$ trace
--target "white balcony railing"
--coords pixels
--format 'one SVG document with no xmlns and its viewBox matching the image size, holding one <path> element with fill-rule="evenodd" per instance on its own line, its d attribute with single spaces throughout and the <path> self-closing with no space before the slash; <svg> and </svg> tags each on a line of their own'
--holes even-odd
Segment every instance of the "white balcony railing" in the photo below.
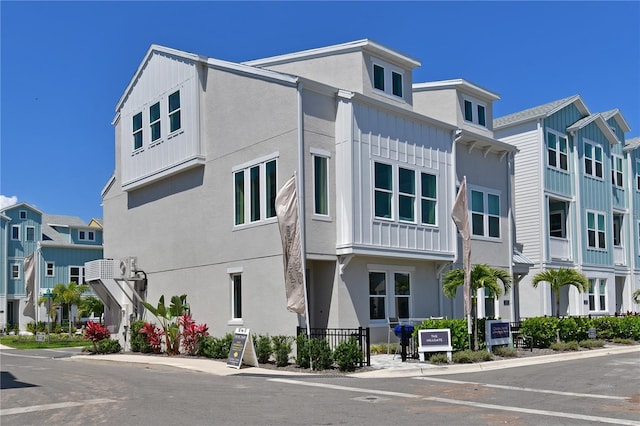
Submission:
<svg viewBox="0 0 640 426">
<path fill-rule="evenodd" d="M 571 245 L 569 240 L 565 238 L 549 237 L 549 259 L 566 260 L 572 260 Z"/>
</svg>

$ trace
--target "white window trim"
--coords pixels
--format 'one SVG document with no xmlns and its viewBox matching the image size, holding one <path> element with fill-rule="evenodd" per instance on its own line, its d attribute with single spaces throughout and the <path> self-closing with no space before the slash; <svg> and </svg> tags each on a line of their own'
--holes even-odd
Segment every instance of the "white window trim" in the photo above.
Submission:
<svg viewBox="0 0 640 426">
<path fill-rule="evenodd" d="M 22 220 L 26 220 L 27 218 L 27 211 L 25 210 L 20 210 L 19 213 L 19 219 Z"/>
<path fill-rule="evenodd" d="M 55 263 L 53 262 L 46 262 L 45 265 L 45 277 L 55 277 Z M 48 267 L 51 265 L 51 268 Z"/>
<path fill-rule="evenodd" d="M 330 173 L 330 165 L 331 153 L 328 151 L 311 147 L 310 151 L 312 158 L 313 186 L 314 190 L 313 203 L 313 214 L 315 218 L 327 220 L 327 219 L 331 219 L 330 212 L 331 212 L 330 193 L 329 179 Z M 327 192 L 326 196 L 327 210 L 327 214 L 317 213 L 315 204 L 316 200 L 315 193 L 316 182 L 315 163 L 315 157 L 325 158 L 327 163 L 326 177 L 327 181 L 326 182 Z"/>
<path fill-rule="evenodd" d="M 640 160 L 636 160 L 636 176 L 635 187 L 636 191 L 640 191 Z"/>
<path fill-rule="evenodd" d="M 20 280 L 22 275 L 21 270 L 22 272 L 22 268 L 21 268 L 19 263 L 13 263 L 12 265 L 11 263 L 10 278 L 12 280 Z M 14 269 L 17 273 L 17 275 L 15 277 L 14 274 Z"/>
<path fill-rule="evenodd" d="M 36 241 L 36 235 L 35 230 L 36 230 L 35 226 L 26 226 L 25 229 L 25 241 Z M 28 239 L 29 235 L 29 231 L 30 229 L 33 230 L 33 239 L 30 240 Z"/>
<path fill-rule="evenodd" d="M 243 316 L 237 317 L 235 315 L 235 286 L 234 277 L 240 277 L 240 290 L 242 295 L 242 273 L 235 272 L 229 274 L 230 291 L 230 307 L 231 319 L 226 323 L 229 325 L 244 325 Z M 242 299 L 240 305 L 242 310 Z"/>
<path fill-rule="evenodd" d="M 166 100 L 165 105 L 166 103 L 167 119 L 167 138 L 169 138 L 183 130 L 183 116 L 182 112 L 183 108 L 183 98 L 181 95 L 182 87 L 178 87 L 170 90 L 163 95 L 163 100 Z M 180 101 L 180 105 L 177 109 L 173 111 L 169 111 L 169 97 L 178 92 L 178 97 Z M 180 127 L 172 131 L 171 130 L 171 115 L 178 114 L 180 117 Z M 162 116 L 162 107 L 161 109 L 161 118 Z"/>
<path fill-rule="evenodd" d="M 625 248 L 625 235 L 624 231 L 625 217 L 628 215 L 614 211 L 612 215 L 612 239 L 614 248 Z M 618 245 L 615 244 L 615 220 L 616 216 L 620 217 L 622 218 L 620 226 L 620 244 Z"/>
<path fill-rule="evenodd" d="M 585 210 L 585 223 L 587 235 L 586 234 L 587 249 L 592 250 L 603 251 L 607 251 L 607 216 L 605 212 L 598 211 L 592 210 Z M 588 220 L 589 214 L 594 214 L 594 224 L 595 228 L 593 229 L 596 233 L 595 238 L 595 242 L 596 246 L 590 246 L 589 243 L 588 234 L 590 229 L 589 227 Z M 599 247 L 599 234 L 600 230 L 598 227 L 598 216 L 604 216 L 604 230 L 601 232 L 604 232 L 605 243 L 605 247 Z"/>
<path fill-rule="evenodd" d="M 252 226 L 274 222 L 278 221 L 276 216 L 266 218 L 267 209 L 266 196 L 266 164 L 272 161 L 276 160 L 276 188 L 279 188 L 279 151 L 272 154 L 259 158 L 251 162 L 248 162 L 232 167 L 232 192 L 233 208 L 232 223 L 234 229 L 246 228 Z M 255 167 L 259 167 L 260 189 L 260 220 L 251 221 L 251 187 L 250 170 Z M 244 195 L 245 199 L 244 208 L 244 222 L 240 224 L 235 224 L 235 175 L 240 172 L 244 172 Z"/>
<path fill-rule="evenodd" d="M 564 173 L 569 173 L 570 162 L 569 161 L 569 141 L 567 135 L 552 129 L 546 129 L 545 143 L 546 149 L 546 164 L 548 168 Z M 556 148 L 554 149 L 556 162 L 556 166 L 549 164 L 548 155 L 550 148 L 548 138 L 549 133 L 553 134 L 556 138 Z M 561 162 L 560 160 L 562 151 L 560 149 L 560 140 L 562 137 L 566 143 L 566 152 L 564 152 L 567 158 L 567 169 L 564 169 L 560 166 Z"/>
<path fill-rule="evenodd" d="M 549 235 L 551 237 L 549 238 L 567 239 L 568 238 L 567 234 L 566 225 L 566 215 L 565 210 L 553 210 L 549 212 L 549 234 L 550 234 L 552 230 L 551 229 L 551 215 L 558 214 L 560 214 L 561 218 L 561 229 L 560 229 L 564 237 L 560 237 Z"/>
<path fill-rule="evenodd" d="M 588 291 L 587 294 L 588 301 L 593 293 L 594 299 L 594 308 L 597 308 L 592 310 L 589 302 L 588 306 L 589 312 L 598 313 L 604 313 L 608 312 L 608 280 L 605 278 L 597 277 L 593 277 L 588 280 L 594 282 L 593 288 L 594 292 L 592 293 Z M 604 294 L 600 294 L 600 285 L 603 280 L 605 284 Z M 600 296 L 604 296 L 604 306 L 600 306 Z"/>
<path fill-rule="evenodd" d="M 485 130 L 488 128 L 487 124 L 489 121 L 488 113 L 489 109 L 488 107 L 488 103 L 485 102 L 467 95 L 462 95 L 462 117 L 464 122 Z M 472 115 L 471 120 L 467 120 L 466 116 L 465 101 L 470 102 L 472 107 L 471 110 Z M 484 116 L 485 124 L 483 125 L 479 123 L 478 106 L 482 106 L 484 109 Z"/>
<path fill-rule="evenodd" d="M 605 153 L 602 145 L 588 139 L 584 139 L 584 144 L 585 146 L 583 155 L 583 159 L 584 175 L 590 178 L 598 180 L 603 180 L 606 174 L 605 167 Z M 598 162 L 596 159 L 596 149 L 599 149 L 601 152 L 601 156 L 602 160 L 600 161 L 602 170 L 602 176 L 597 176 L 596 171 L 596 165 Z M 592 145 L 592 158 L 588 159 L 586 156 L 586 145 Z M 587 173 L 586 166 L 586 161 L 589 160 L 592 164 L 592 174 Z"/>
<path fill-rule="evenodd" d="M 413 275 L 414 277 L 415 267 L 411 267 L 394 265 L 372 264 L 367 264 L 367 284 L 370 273 L 385 273 L 385 310 L 386 318 L 382 319 L 368 319 L 371 324 L 387 324 L 387 318 L 393 317 L 397 317 L 395 302 L 396 300 L 394 274 L 399 273 L 409 275 L 410 294 L 408 295 L 409 299 L 409 317 L 401 319 L 407 319 L 413 317 L 414 308 Z M 367 289 L 368 301 L 372 296 Z M 405 294 L 400 296 L 407 297 Z M 374 296 L 378 298 L 383 296 Z M 367 309 L 370 307 L 367 304 Z"/>
<path fill-rule="evenodd" d="M 438 189 L 439 178 L 439 174 L 434 171 L 420 171 L 419 176 L 416 178 L 418 182 L 417 181 L 418 202 L 421 204 L 417 207 L 418 213 L 421 215 L 418 219 L 419 224 L 422 226 L 434 228 L 438 227 L 439 222 L 438 201 L 439 190 Z M 432 199 L 428 197 L 422 197 L 422 174 L 426 174 L 434 176 L 436 180 L 436 198 Z M 426 223 L 422 221 L 422 200 L 435 201 L 435 223 L 433 224 Z"/>
<path fill-rule="evenodd" d="M 227 268 L 226 272 L 229 276 L 230 288 L 230 308 L 231 316 L 233 317 L 233 312 L 234 306 L 233 308 L 234 299 L 233 276 L 238 275 L 242 275 L 243 271 L 243 267 L 242 266 L 238 267 L 231 267 Z M 240 326 L 244 325 L 243 318 L 233 318 L 231 320 L 227 321 L 227 325 L 234 326 Z"/>
<path fill-rule="evenodd" d="M 152 146 L 157 144 L 161 142 L 163 138 L 162 135 L 164 134 L 162 126 L 163 110 L 162 106 L 163 102 L 160 100 L 155 101 L 157 102 L 153 102 L 149 105 L 148 110 L 149 111 L 148 115 L 149 141 L 149 145 Z M 159 114 L 158 119 L 152 122 L 151 120 L 151 116 L 150 112 L 152 107 L 157 104 L 159 105 Z M 152 140 L 153 136 L 152 130 L 153 126 L 158 123 L 159 124 L 160 130 L 160 136 L 158 139 Z"/>
<path fill-rule="evenodd" d="M 503 237 L 502 226 L 502 196 L 501 191 L 489 188 L 472 185 L 468 185 L 468 200 L 470 234 L 471 239 L 491 241 L 495 242 L 498 241 L 502 241 Z M 473 216 L 474 212 L 472 209 L 472 191 L 481 192 L 483 193 L 483 204 L 485 211 L 482 213 L 483 217 L 483 225 L 484 235 L 479 235 L 473 234 Z M 500 212 L 498 216 L 498 228 L 500 233 L 500 237 L 489 237 L 489 217 L 495 217 L 495 215 L 490 215 L 488 212 L 488 194 L 496 196 L 499 198 L 499 206 Z"/>
<path fill-rule="evenodd" d="M 376 93 L 396 101 L 405 102 L 407 90 L 405 86 L 405 71 L 389 63 L 377 58 L 371 58 L 371 84 L 372 90 Z M 383 68 L 384 76 L 384 90 L 381 90 L 375 87 L 374 72 L 374 65 Z M 393 83 L 392 72 L 401 75 L 402 85 L 402 96 L 393 95 Z"/>
<path fill-rule="evenodd" d="M 80 282 L 76 281 L 77 285 L 81 285 L 85 283 L 86 272 L 85 274 L 84 266 L 72 265 L 71 264 L 68 268 L 68 272 L 69 282 L 75 281 L 72 278 L 72 274 L 71 272 L 72 268 L 78 268 L 79 272 L 79 274 Z"/>
<path fill-rule="evenodd" d="M 82 229 L 78 230 L 78 240 L 81 241 L 95 241 L 95 231 L 89 230 L 85 230 Z M 81 236 L 83 231 L 85 235 L 84 238 Z"/>
<path fill-rule="evenodd" d="M 624 180 L 624 159 L 621 155 L 615 154 L 611 154 L 612 164 L 612 185 L 616 188 L 623 189 L 625 184 Z M 620 173 L 621 177 L 621 181 L 622 181 L 620 185 L 617 184 L 616 174 Z M 620 164 L 621 168 L 619 171 L 617 167 L 618 165 L 618 160 L 620 160 Z"/>
</svg>

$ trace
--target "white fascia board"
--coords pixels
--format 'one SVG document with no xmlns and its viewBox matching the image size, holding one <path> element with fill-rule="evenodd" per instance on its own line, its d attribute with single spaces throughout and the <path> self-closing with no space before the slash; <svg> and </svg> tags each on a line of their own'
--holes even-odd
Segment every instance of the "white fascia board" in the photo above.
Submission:
<svg viewBox="0 0 640 426">
<path fill-rule="evenodd" d="M 375 257 L 396 258 L 418 260 L 424 260 L 445 261 L 450 262 L 454 260 L 454 254 L 450 252 L 424 251 L 420 251 L 404 249 L 389 249 L 384 247 L 364 246 L 352 246 L 337 247 L 336 252 L 337 256 L 350 254 Z"/>
<path fill-rule="evenodd" d="M 63 243 L 47 241 L 41 241 L 40 243 L 43 248 L 62 248 L 66 249 L 99 250 L 103 250 L 104 247 L 102 245 L 94 244 L 83 244 Z"/>
<path fill-rule="evenodd" d="M 350 98 L 354 101 L 366 104 L 372 105 L 377 108 L 384 110 L 391 111 L 398 114 L 410 117 L 410 118 L 438 127 L 443 128 L 450 131 L 458 129 L 458 127 L 449 123 L 437 120 L 404 108 L 398 107 L 394 105 L 368 97 L 362 94 L 353 92 L 340 91 L 340 94 L 353 94 Z M 345 96 L 340 96 L 343 98 L 348 98 Z"/>
<path fill-rule="evenodd" d="M 608 118 L 614 118 L 615 120 L 621 128 L 624 133 L 629 132 L 631 129 L 628 123 L 622 114 L 619 110 L 620 109 L 616 109 L 611 112 L 611 114 Z"/>
<path fill-rule="evenodd" d="M 412 87 L 413 92 L 451 88 L 463 91 L 485 99 L 488 99 L 493 101 L 501 99 L 497 93 L 488 90 L 480 86 L 463 79 L 451 79 L 449 80 L 445 80 L 429 82 L 417 83 L 413 84 Z"/>
<path fill-rule="evenodd" d="M 115 174 L 112 174 L 112 175 L 108 180 L 101 192 L 101 196 L 103 199 L 106 193 L 111 187 L 115 181 Z"/>
<path fill-rule="evenodd" d="M 566 102 L 559 105 L 555 108 L 549 111 L 543 115 L 545 118 L 550 116 L 564 108 L 570 105 L 575 103 L 576 107 L 583 116 L 591 115 L 591 113 L 582 99 L 579 95 L 575 95 Z"/>
<path fill-rule="evenodd" d="M 8 221 L 11 221 L 11 218 L 0 213 L 0 219 Z"/>
<path fill-rule="evenodd" d="M 31 205 L 25 202 L 21 202 L 7 207 L 1 210 L 0 212 L 6 212 L 6 211 L 15 209 L 20 207 L 23 208 L 27 208 L 41 215 L 43 214 L 43 212 Z"/>
<path fill-rule="evenodd" d="M 516 146 L 479 134 L 475 133 L 462 129 L 461 132 L 461 142 L 466 143 L 475 142 L 479 142 L 484 145 L 487 145 L 494 149 L 498 151 L 504 151 L 517 153 L 519 150 Z"/>
<path fill-rule="evenodd" d="M 617 137 L 613 132 L 604 119 L 600 113 L 596 113 L 589 116 L 584 119 L 582 119 L 567 128 L 568 131 L 576 131 L 581 129 L 585 127 L 590 123 L 595 122 L 607 139 L 611 145 L 620 143 Z"/>
<path fill-rule="evenodd" d="M 296 52 L 264 58 L 243 62 L 243 64 L 251 66 L 270 66 L 297 61 L 329 56 L 339 54 L 365 50 L 389 59 L 397 63 L 399 62 L 408 68 L 412 69 L 422 64 L 416 59 L 386 47 L 369 39 L 363 39 L 355 41 Z"/>
</svg>

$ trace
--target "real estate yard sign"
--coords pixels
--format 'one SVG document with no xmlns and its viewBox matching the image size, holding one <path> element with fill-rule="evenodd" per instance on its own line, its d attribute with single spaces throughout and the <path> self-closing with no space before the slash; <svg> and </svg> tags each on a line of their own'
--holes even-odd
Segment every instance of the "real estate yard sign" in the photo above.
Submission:
<svg viewBox="0 0 640 426">
<path fill-rule="evenodd" d="M 227 361 L 227 366 L 239 369 L 244 361 L 245 364 L 258 367 L 258 363 L 252 340 L 250 333 L 250 329 L 246 328 L 236 328 L 232 341 Z"/>
</svg>

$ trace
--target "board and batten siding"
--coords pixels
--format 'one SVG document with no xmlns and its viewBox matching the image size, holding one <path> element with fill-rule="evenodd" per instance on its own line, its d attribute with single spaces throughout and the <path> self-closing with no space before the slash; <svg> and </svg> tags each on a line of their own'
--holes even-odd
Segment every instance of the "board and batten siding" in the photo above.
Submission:
<svg viewBox="0 0 640 426">
<path fill-rule="evenodd" d="M 199 134 L 199 85 L 196 64 L 192 61 L 155 51 L 144 65 L 140 75 L 127 95 L 120 110 L 121 122 L 119 127 L 121 134 L 120 140 L 122 145 L 120 151 L 121 161 L 122 185 L 124 189 L 134 188 L 141 180 L 150 178 L 157 174 L 166 173 L 169 169 L 180 166 L 203 155 Z M 180 109 L 181 129 L 169 134 L 168 101 L 169 95 L 180 90 Z M 153 143 L 150 138 L 149 108 L 160 101 L 161 138 Z M 143 147 L 134 151 L 132 118 L 142 111 Z"/>
<path fill-rule="evenodd" d="M 541 233 L 545 228 L 544 224 L 546 212 L 545 206 L 541 205 L 542 197 L 541 190 L 542 186 L 541 163 L 544 159 L 543 155 L 544 143 L 540 138 L 540 133 L 536 122 L 531 121 L 507 130 L 496 132 L 496 138 L 517 147 L 519 151 L 515 156 L 514 174 L 515 198 L 515 210 L 514 219 L 516 227 L 517 242 L 523 245 L 523 254 L 536 263 L 542 262 L 542 238 Z"/>
<path fill-rule="evenodd" d="M 396 251 L 403 252 L 411 251 L 415 256 L 433 256 L 452 255 L 454 251 L 450 234 L 453 230 L 453 224 L 449 217 L 451 207 L 449 195 L 454 184 L 451 180 L 450 168 L 452 163 L 451 154 L 452 132 L 445 128 L 438 128 L 410 117 L 376 108 L 367 104 L 345 102 L 339 105 L 336 134 L 339 142 L 338 155 L 344 159 L 338 167 L 337 188 L 344 193 L 339 199 L 352 199 L 352 205 L 343 205 L 344 212 L 351 216 L 351 226 L 338 227 L 337 248 L 356 247 L 377 250 L 383 253 Z M 436 226 L 424 226 L 417 223 L 408 223 L 374 218 L 373 187 L 373 165 L 375 161 L 415 170 L 417 180 L 422 172 L 436 175 L 438 197 Z M 420 199 L 420 194 L 416 194 L 416 204 Z M 394 182 L 398 179 L 394 169 Z M 392 201 L 397 204 L 395 195 Z M 348 134 L 344 129 L 351 129 Z M 340 143 L 345 137 L 349 139 Z"/>
</svg>

